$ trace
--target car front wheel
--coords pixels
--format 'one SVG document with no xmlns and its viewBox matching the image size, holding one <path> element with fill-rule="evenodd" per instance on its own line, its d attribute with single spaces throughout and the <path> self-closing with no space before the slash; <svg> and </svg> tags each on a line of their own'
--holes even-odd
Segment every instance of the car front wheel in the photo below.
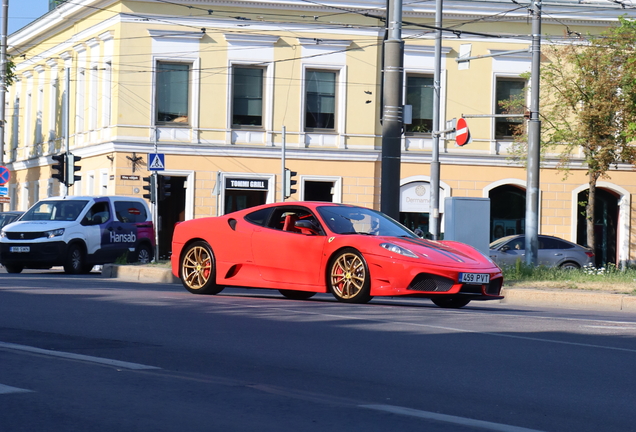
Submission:
<svg viewBox="0 0 636 432">
<path fill-rule="evenodd" d="M 69 248 L 66 260 L 64 264 L 64 269 L 66 273 L 71 274 L 79 274 L 85 271 L 86 266 L 85 261 L 85 255 L 83 249 L 79 245 L 75 244 Z"/>
<path fill-rule="evenodd" d="M 21 273 L 24 268 L 24 266 L 20 265 L 5 265 L 5 268 L 8 273 L 13 273 L 18 274 L 16 273 Z"/>
<path fill-rule="evenodd" d="M 341 251 L 331 259 L 328 269 L 328 287 L 331 292 L 338 301 L 350 303 L 366 303 L 371 300 L 370 289 L 370 277 L 368 267 L 362 255 L 356 250 L 352 248 L 348 248 Z"/>
<path fill-rule="evenodd" d="M 180 262 L 180 278 L 185 288 L 190 292 L 196 294 L 216 294 L 222 291 L 223 287 L 218 286 L 215 281 L 215 261 L 213 253 L 210 246 L 205 242 L 201 241 L 197 241 L 188 246 L 182 255 Z"/>
</svg>

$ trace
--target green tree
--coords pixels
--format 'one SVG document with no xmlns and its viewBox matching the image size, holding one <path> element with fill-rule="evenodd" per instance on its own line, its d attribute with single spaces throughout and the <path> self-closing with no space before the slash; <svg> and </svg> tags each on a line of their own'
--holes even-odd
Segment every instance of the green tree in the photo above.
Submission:
<svg viewBox="0 0 636 432">
<path fill-rule="evenodd" d="M 559 168 L 565 171 L 566 177 L 573 161 L 578 161 L 582 158 L 587 170 L 589 189 L 585 212 L 587 241 L 588 246 L 594 248 L 596 243 L 594 231 L 594 211 L 597 181 L 608 177 L 611 166 L 621 163 L 635 164 L 636 158 L 636 148 L 632 145 L 636 137 L 636 21 L 620 17 L 618 26 L 612 27 L 600 35 L 586 39 L 574 39 L 568 43 L 543 44 L 544 59 L 541 69 L 541 101 L 540 114 L 542 122 L 542 150 L 560 155 Z M 519 129 L 517 145 L 514 152 L 519 157 L 525 149 L 524 131 Z M 519 105 L 519 100 L 505 102 L 510 111 Z"/>
<path fill-rule="evenodd" d="M 6 87 L 10 86 L 14 83 L 15 79 L 15 63 L 8 57 L 7 56 L 6 71 L 5 79 L 6 81 Z"/>
</svg>

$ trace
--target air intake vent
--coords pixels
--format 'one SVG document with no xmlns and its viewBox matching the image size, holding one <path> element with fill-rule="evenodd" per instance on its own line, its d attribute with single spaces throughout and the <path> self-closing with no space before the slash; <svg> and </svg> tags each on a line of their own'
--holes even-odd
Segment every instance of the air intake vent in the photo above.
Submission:
<svg viewBox="0 0 636 432">
<path fill-rule="evenodd" d="M 427 292 L 446 292 L 451 289 L 455 282 L 451 279 L 436 275 L 422 273 L 415 277 L 407 289 L 409 290 Z"/>
</svg>

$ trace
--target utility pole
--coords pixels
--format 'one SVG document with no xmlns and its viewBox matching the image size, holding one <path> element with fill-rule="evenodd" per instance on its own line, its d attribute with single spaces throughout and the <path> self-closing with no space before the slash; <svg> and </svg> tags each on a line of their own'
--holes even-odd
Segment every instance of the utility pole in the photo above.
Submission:
<svg viewBox="0 0 636 432">
<path fill-rule="evenodd" d="M 5 129 L 6 117 L 5 106 L 7 86 L 7 75 L 6 71 L 7 67 L 7 46 L 8 12 L 8 0 L 2 0 L 2 23 L 0 27 L 0 166 L 4 165 L 5 134 L 6 128 Z M 0 210 L 4 210 L 4 204 L 0 204 Z"/>
<path fill-rule="evenodd" d="M 532 0 L 532 42 L 531 85 L 530 118 L 528 124 L 528 149 L 525 230 L 526 265 L 533 266 L 537 265 L 538 249 L 539 180 L 540 172 L 540 143 L 541 123 L 539 119 L 539 94 L 541 50 L 541 0 Z"/>
<path fill-rule="evenodd" d="M 400 197 L 399 188 L 401 157 L 401 141 L 403 122 L 403 62 L 404 46 L 401 35 L 402 19 L 402 0 L 389 0 L 387 9 L 388 37 L 384 44 L 384 69 L 382 140 L 381 185 L 381 193 L 380 200 L 382 212 L 398 221 L 399 215 L 399 205 Z"/>
<path fill-rule="evenodd" d="M 441 66 L 442 30 L 441 31 L 442 21 L 443 0 L 436 0 L 435 27 L 437 27 L 435 39 L 434 64 L 434 88 L 432 130 L 432 153 L 430 167 L 430 198 L 429 227 L 433 240 L 438 240 L 440 232 L 439 209 L 440 167 L 439 156 L 440 126 Z"/>
</svg>

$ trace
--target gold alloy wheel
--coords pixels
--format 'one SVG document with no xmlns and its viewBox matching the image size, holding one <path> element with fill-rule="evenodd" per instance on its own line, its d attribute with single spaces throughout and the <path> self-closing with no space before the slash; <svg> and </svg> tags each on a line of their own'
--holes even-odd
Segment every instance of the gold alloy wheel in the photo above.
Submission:
<svg viewBox="0 0 636 432">
<path fill-rule="evenodd" d="M 212 274 L 212 259 L 209 252 L 205 247 L 196 245 L 188 250 L 182 261 L 182 272 L 183 280 L 188 287 L 194 290 L 202 289 L 207 284 Z"/>
<path fill-rule="evenodd" d="M 364 288 L 366 277 L 365 265 L 361 258 L 356 254 L 352 253 L 343 253 L 333 264 L 331 270 L 331 284 L 335 293 L 342 299 L 349 299 L 353 298 L 361 292 Z"/>
</svg>

